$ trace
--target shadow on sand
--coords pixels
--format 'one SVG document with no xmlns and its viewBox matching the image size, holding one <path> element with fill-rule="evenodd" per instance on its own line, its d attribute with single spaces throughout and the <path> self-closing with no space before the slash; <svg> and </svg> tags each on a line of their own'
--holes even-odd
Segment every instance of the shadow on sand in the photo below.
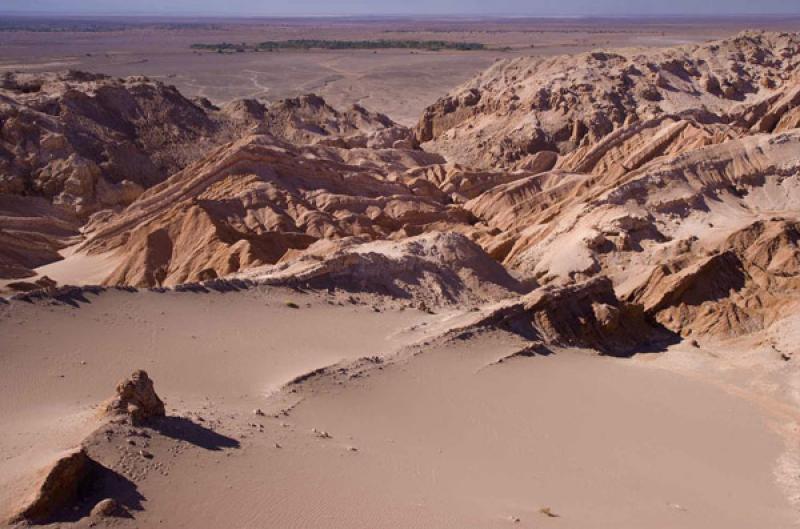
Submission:
<svg viewBox="0 0 800 529">
<path fill-rule="evenodd" d="M 209 450 L 221 450 L 227 448 L 239 448 L 240 444 L 237 440 L 215 432 L 196 423 L 188 419 L 181 417 L 168 416 L 153 420 L 147 425 L 154 430 L 167 437 L 187 442 L 199 447 Z"/>
<path fill-rule="evenodd" d="M 114 498 L 119 505 L 124 508 L 113 514 L 118 518 L 133 518 L 131 513 L 143 510 L 142 502 L 146 499 L 138 490 L 136 484 L 124 476 L 94 460 L 90 460 L 91 467 L 87 475 L 78 486 L 77 500 L 68 507 L 61 510 L 41 523 L 63 523 L 76 522 L 89 516 L 94 506 L 100 501 L 107 498 Z"/>
</svg>

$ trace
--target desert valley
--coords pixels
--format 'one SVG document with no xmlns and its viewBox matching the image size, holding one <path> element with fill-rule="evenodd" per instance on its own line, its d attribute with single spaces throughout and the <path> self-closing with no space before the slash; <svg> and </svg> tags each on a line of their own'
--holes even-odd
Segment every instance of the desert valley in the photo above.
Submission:
<svg viewBox="0 0 800 529">
<path fill-rule="evenodd" d="M 800 522 L 800 18 L 706 20 L 360 19 L 244 21 L 76 20 L 60 23 L 13 19 L 0 24 L 0 330 L 0 527 L 544 528 L 790 528 Z"/>
</svg>

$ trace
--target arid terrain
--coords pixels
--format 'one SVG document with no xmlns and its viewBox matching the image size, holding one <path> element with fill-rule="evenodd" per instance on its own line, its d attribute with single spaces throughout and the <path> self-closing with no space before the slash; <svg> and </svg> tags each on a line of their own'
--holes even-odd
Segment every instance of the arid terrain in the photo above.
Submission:
<svg viewBox="0 0 800 529">
<path fill-rule="evenodd" d="M 752 27 L 776 30 L 797 30 L 798 19 L 769 17 L 754 19 L 582 19 L 491 19 L 460 17 L 449 19 L 419 18 L 238 19 L 185 20 L 125 18 L 95 20 L 78 18 L 41 21 L 22 17 L 8 17 L 0 30 L 0 71 L 55 72 L 74 69 L 122 77 L 142 75 L 177 87 L 185 96 L 204 96 L 221 105 L 237 98 L 256 98 L 272 101 L 314 92 L 338 107 L 358 103 L 412 127 L 424 109 L 444 94 L 502 58 L 533 55 L 545 56 L 586 51 L 600 47 L 665 46 L 721 38 Z M 206 54 L 190 48 L 194 43 L 253 43 L 307 38 L 340 40 L 383 39 L 428 39 L 483 43 L 489 49 L 477 52 L 394 50 L 313 50 L 267 54 Z"/>
<path fill-rule="evenodd" d="M 339 527 L 788 528 L 800 526 L 800 246 L 800 20 L 790 19 L 655 20 L 393 19 L 184 20 L 9 20 L 0 25 L 0 332 L 0 523 L 13 527 Z"/>
</svg>

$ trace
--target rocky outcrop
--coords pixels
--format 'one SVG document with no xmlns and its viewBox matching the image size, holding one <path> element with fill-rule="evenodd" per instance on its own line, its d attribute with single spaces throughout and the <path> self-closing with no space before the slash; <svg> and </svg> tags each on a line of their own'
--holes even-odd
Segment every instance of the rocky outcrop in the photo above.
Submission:
<svg viewBox="0 0 800 529">
<path fill-rule="evenodd" d="M 406 127 L 399 125 L 383 114 L 372 112 L 357 104 L 341 111 L 332 107 L 322 98 L 314 94 L 308 94 L 302 96 L 280 100 L 270 104 L 254 100 L 239 100 L 231 102 L 223 108 L 223 112 L 234 120 L 255 127 L 253 132 L 272 135 L 277 138 L 296 145 L 323 144 L 345 148 L 404 148 L 411 149 L 415 147 L 413 132 Z"/>
<path fill-rule="evenodd" d="M 100 501 L 94 506 L 90 512 L 90 516 L 94 519 L 112 517 L 118 515 L 123 512 L 122 508 L 117 501 L 112 498 L 107 498 Z"/>
<path fill-rule="evenodd" d="M 103 76 L 71 73 L 43 76 L 6 73 L 0 95 L 0 192 L 43 196 L 84 218 L 100 209 L 129 204 L 145 188 L 159 182 L 205 152 L 210 147 L 226 139 L 224 120 L 180 95 L 175 88 L 142 78 L 119 80 Z"/>
<path fill-rule="evenodd" d="M 60 259 L 57 251 L 65 247 L 65 239 L 34 229 L 55 216 L 72 216 L 72 235 L 97 212 L 104 219 L 132 203 L 146 191 L 220 146 L 254 131 L 298 144 L 329 144 L 345 149 L 414 149 L 413 132 L 357 105 L 341 113 L 313 95 L 279 101 L 268 106 L 253 100 L 235 101 L 221 110 L 207 101 L 186 99 L 173 87 L 139 77 L 120 79 L 79 72 L 59 74 L 5 74 L 0 82 L 0 236 L 6 243 L 0 247 L 0 279 L 30 276 L 34 267 Z M 42 211 L 42 199 L 62 213 L 44 212 L 45 218 L 31 218 L 23 233 L 1 214 L 3 197 L 17 197 L 28 211 Z M 247 258 L 242 251 L 219 259 Z M 375 158 L 393 158 L 379 153 Z"/>
<path fill-rule="evenodd" d="M 765 99 L 772 101 L 761 114 L 757 130 L 772 132 L 789 109 L 795 107 L 793 72 L 799 63 L 800 39 L 796 34 L 746 32 L 730 39 L 701 45 L 692 45 L 658 51 L 614 53 L 597 51 L 578 55 L 554 57 L 524 57 L 501 61 L 427 109 L 417 127 L 417 136 L 426 149 L 441 153 L 450 161 L 477 167 L 515 167 L 537 153 L 551 151 L 566 155 L 578 150 L 588 151 L 610 135 L 629 135 L 623 130 L 637 123 L 699 111 L 705 114 L 705 121 L 731 122 L 741 107 L 758 104 Z M 660 138 L 643 138 L 641 143 L 651 144 L 629 162 L 648 158 L 685 142 L 697 143 L 727 132 L 712 129 L 698 132 L 687 131 L 687 138 L 680 138 L 679 125 L 673 130 L 660 133 Z M 787 116 L 783 126 L 788 127 L 794 118 Z"/>
<path fill-rule="evenodd" d="M 80 236 L 80 220 L 74 215 L 52 204 L 42 197 L 28 197 L 0 193 L 0 278 L 17 279 L 34 276 L 33 268 L 61 259 L 59 251 L 73 242 Z"/>
<path fill-rule="evenodd" d="M 132 425 L 139 425 L 146 422 L 150 419 L 165 416 L 164 404 L 155 391 L 153 382 L 145 371 L 137 370 L 129 377 L 121 381 L 116 388 L 116 394 L 106 406 L 106 412 L 113 417 L 122 417 L 130 421 Z"/>
<path fill-rule="evenodd" d="M 647 345 L 649 333 L 736 335 L 766 328 L 797 303 L 795 223 L 800 222 L 800 134 L 798 130 L 800 39 L 797 34 L 746 32 L 724 41 L 659 50 L 600 51 L 564 57 L 523 57 L 499 62 L 428 109 L 414 132 L 359 106 L 338 111 L 313 94 L 267 104 L 253 100 L 236 101 L 219 110 L 208 102 L 184 100 L 170 88 L 138 79 L 119 81 L 88 75 L 69 80 L 72 92 L 65 91 L 66 78 L 43 80 L 34 76 L 6 76 L 3 104 L 21 110 L 4 123 L 10 134 L 0 157 L 18 165 L 21 159 L 39 160 L 32 187 L 0 170 L 0 242 L 0 269 L 5 276 L 29 277 L 36 266 L 57 258 L 66 245 L 83 239 L 73 255 L 101 256 L 113 265 L 105 284 L 162 287 L 238 276 L 264 282 L 369 291 L 438 304 L 483 302 L 513 297 L 531 287 L 541 287 L 516 309 L 534 337 L 551 343 L 622 350 Z M 107 178 L 105 166 L 122 157 L 100 156 L 64 132 L 69 126 L 102 140 L 103 149 L 126 138 L 148 152 L 137 174 L 149 175 L 147 167 L 181 169 L 162 179 Z M 21 203 L 3 208 L 3 197 L 37 194 L 36 224 Z M 180 118 L 183 125 L 172 129 L 159 122 Z M 36 278 L 19 284 L 34 289 Z"/>
<path fill-rule="evenodd" d="M 465 205 L 478 218 L 514 236 L 514 243 L 505 257 L 505 264 L 523 275 L 546 281 L 577 279 L 601 273 L 615 274 L 620 280 L 637 271 L 639 265 L 651 265 L 664 258 L 662 252 L 678 251 L 681 241 L 693 235 L 700 238 L 700 247 L 714 236 L 716 223 L 745 222 L 749 215 L 770 217 L 775 210 L 792 210 L 792 201 L 798 198 L 795 184 L 800 176 L 800 135 L 796 131 L 772 136 L 756 136 L 692 150 L 681 156 L 661 158 L 623 176 L 546 173 L 493 189 Z"/>
<path fill-rule="evenodd" d="M 318 239 L 336 239 L 349 236 L 362 236 L 372 240 L 416 235 L 433 227 L 468 223 L 471 215 L 460 207 L 443 204 L 425 196 L 420 196 L 404 184 L 387 179 L 383 167 L 396 163 L 404 166 L 420 162 L 399 150 L 395 159 L 391 153 L 383 153 L 377 160 L 368 152 L 321 146 L 295 147 L 264 135 L 253 135 L 224 147 L 150 190 L 117 216 L 88 227 L 91 233 L 82 250 L 92 253 L 114 252 L 122 263 L 107 279 L 105 283 L 141 286 L 170 286 L 184 282 L 211 279 L 256 266 L 275 263 L 291 250 L 302 250 Z"/>
<path fill-rule="evenodd" d="M 55 462 L 41 472 L 31 497 L 25 500 L 23 507 L 11 517 L 10 522 L 15 523 L 23 522 L 36 523 L 46 522 L 59 512 L 66 509 L 77 499 L 80 489 L 90 478 L 93 467 L 92 461 L 83 448 L 77 448 L 59 455 Z"/>
<path fill-rule="evenodd" d="M 728 236 L 710 256 L 685 255 L 671 262 L 657 266 L 643 282 L 629 293 L 628 299 L 643 306 L 646 312 L 665 326 L 685 335 L 737 336 L 762 330 L 796 308 L 800 291 L 800 224 L 780 219 L 774 219 L 767 221 L 758 221 Z"/>
<path fill-rule="evenodd" d="M 341 288 L 354 291 L 376 293 L 423 303 L 430 307 L 445 304 L 467 305 L 506 298 L 525 291 L 523 287 L 477 245 L 461 234 L 433 232 L 396 242 L 386 241 L 366 242 L 356 239 L 344 240 L 337 243 L 322 241 L 311 246 L 300 259 L 272 267 L 250 271 L 244 276 L 259 282 L 278 285 L 302 285 L 313 288 Z"/>
<path fill-rule="evenodd" d="M 523 297 L 518 301 L 498 308 L 479 321 L 475 326 L 503 328 L 548 345 L 567 347 L 591 348 L 610 355 L 624 355 L 658 349 L 675 341 L 675 337 L 668 331 L 648 321 L 641 306 L 619 300 L 615 294 L 612 283 L 608 278 L 601 277 L 565 287 L 542 287 Z"/>
<path fill-rule="evenodd" d="M 141 497 L 131 486 L 130 482 L 99 462 L 103 459 L 102 455 L 98 458 L 97 444 L 101 439 L 104 446 L 109 442 L 113 427 L 121 427 L 102 421 L 100 428 L 86 438 L 80 447 L 69 450 L 57 456 L 54 462 L 39 472 L 30 488 L 30 496 L 23 499 L 7 521 L 11 524 L 39 524 L 70 521 L 89 515 L 95 520 L 89 525 L 94 525 L 101 518 L 127 514 L 124 504 L 136 507 Z M 155 392 L 153 383 L 145 371 L 137 370 L 129 377 L 119 383 L 116 388 L 116 395 L 102 407 L 113 423 L 119 423 L 130 432 L 129 426 L 140 426 L 165 415 L 164 404 Z M 119 500 L 107 495 L 114 494 Z"/>
</svg>

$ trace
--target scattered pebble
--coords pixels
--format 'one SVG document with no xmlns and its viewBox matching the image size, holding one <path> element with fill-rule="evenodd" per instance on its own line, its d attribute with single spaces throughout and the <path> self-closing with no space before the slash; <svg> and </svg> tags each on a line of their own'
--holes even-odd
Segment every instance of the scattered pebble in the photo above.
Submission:
<svg viewBox="0 0 800 529">
<path fill-rule="evenodd" d="M 312 433 L 316 434 L 319 438 L 329 439 L 333 437 L 326 431 L 322 431 L 316 428 L 312 428 Z"/>
</svg>

